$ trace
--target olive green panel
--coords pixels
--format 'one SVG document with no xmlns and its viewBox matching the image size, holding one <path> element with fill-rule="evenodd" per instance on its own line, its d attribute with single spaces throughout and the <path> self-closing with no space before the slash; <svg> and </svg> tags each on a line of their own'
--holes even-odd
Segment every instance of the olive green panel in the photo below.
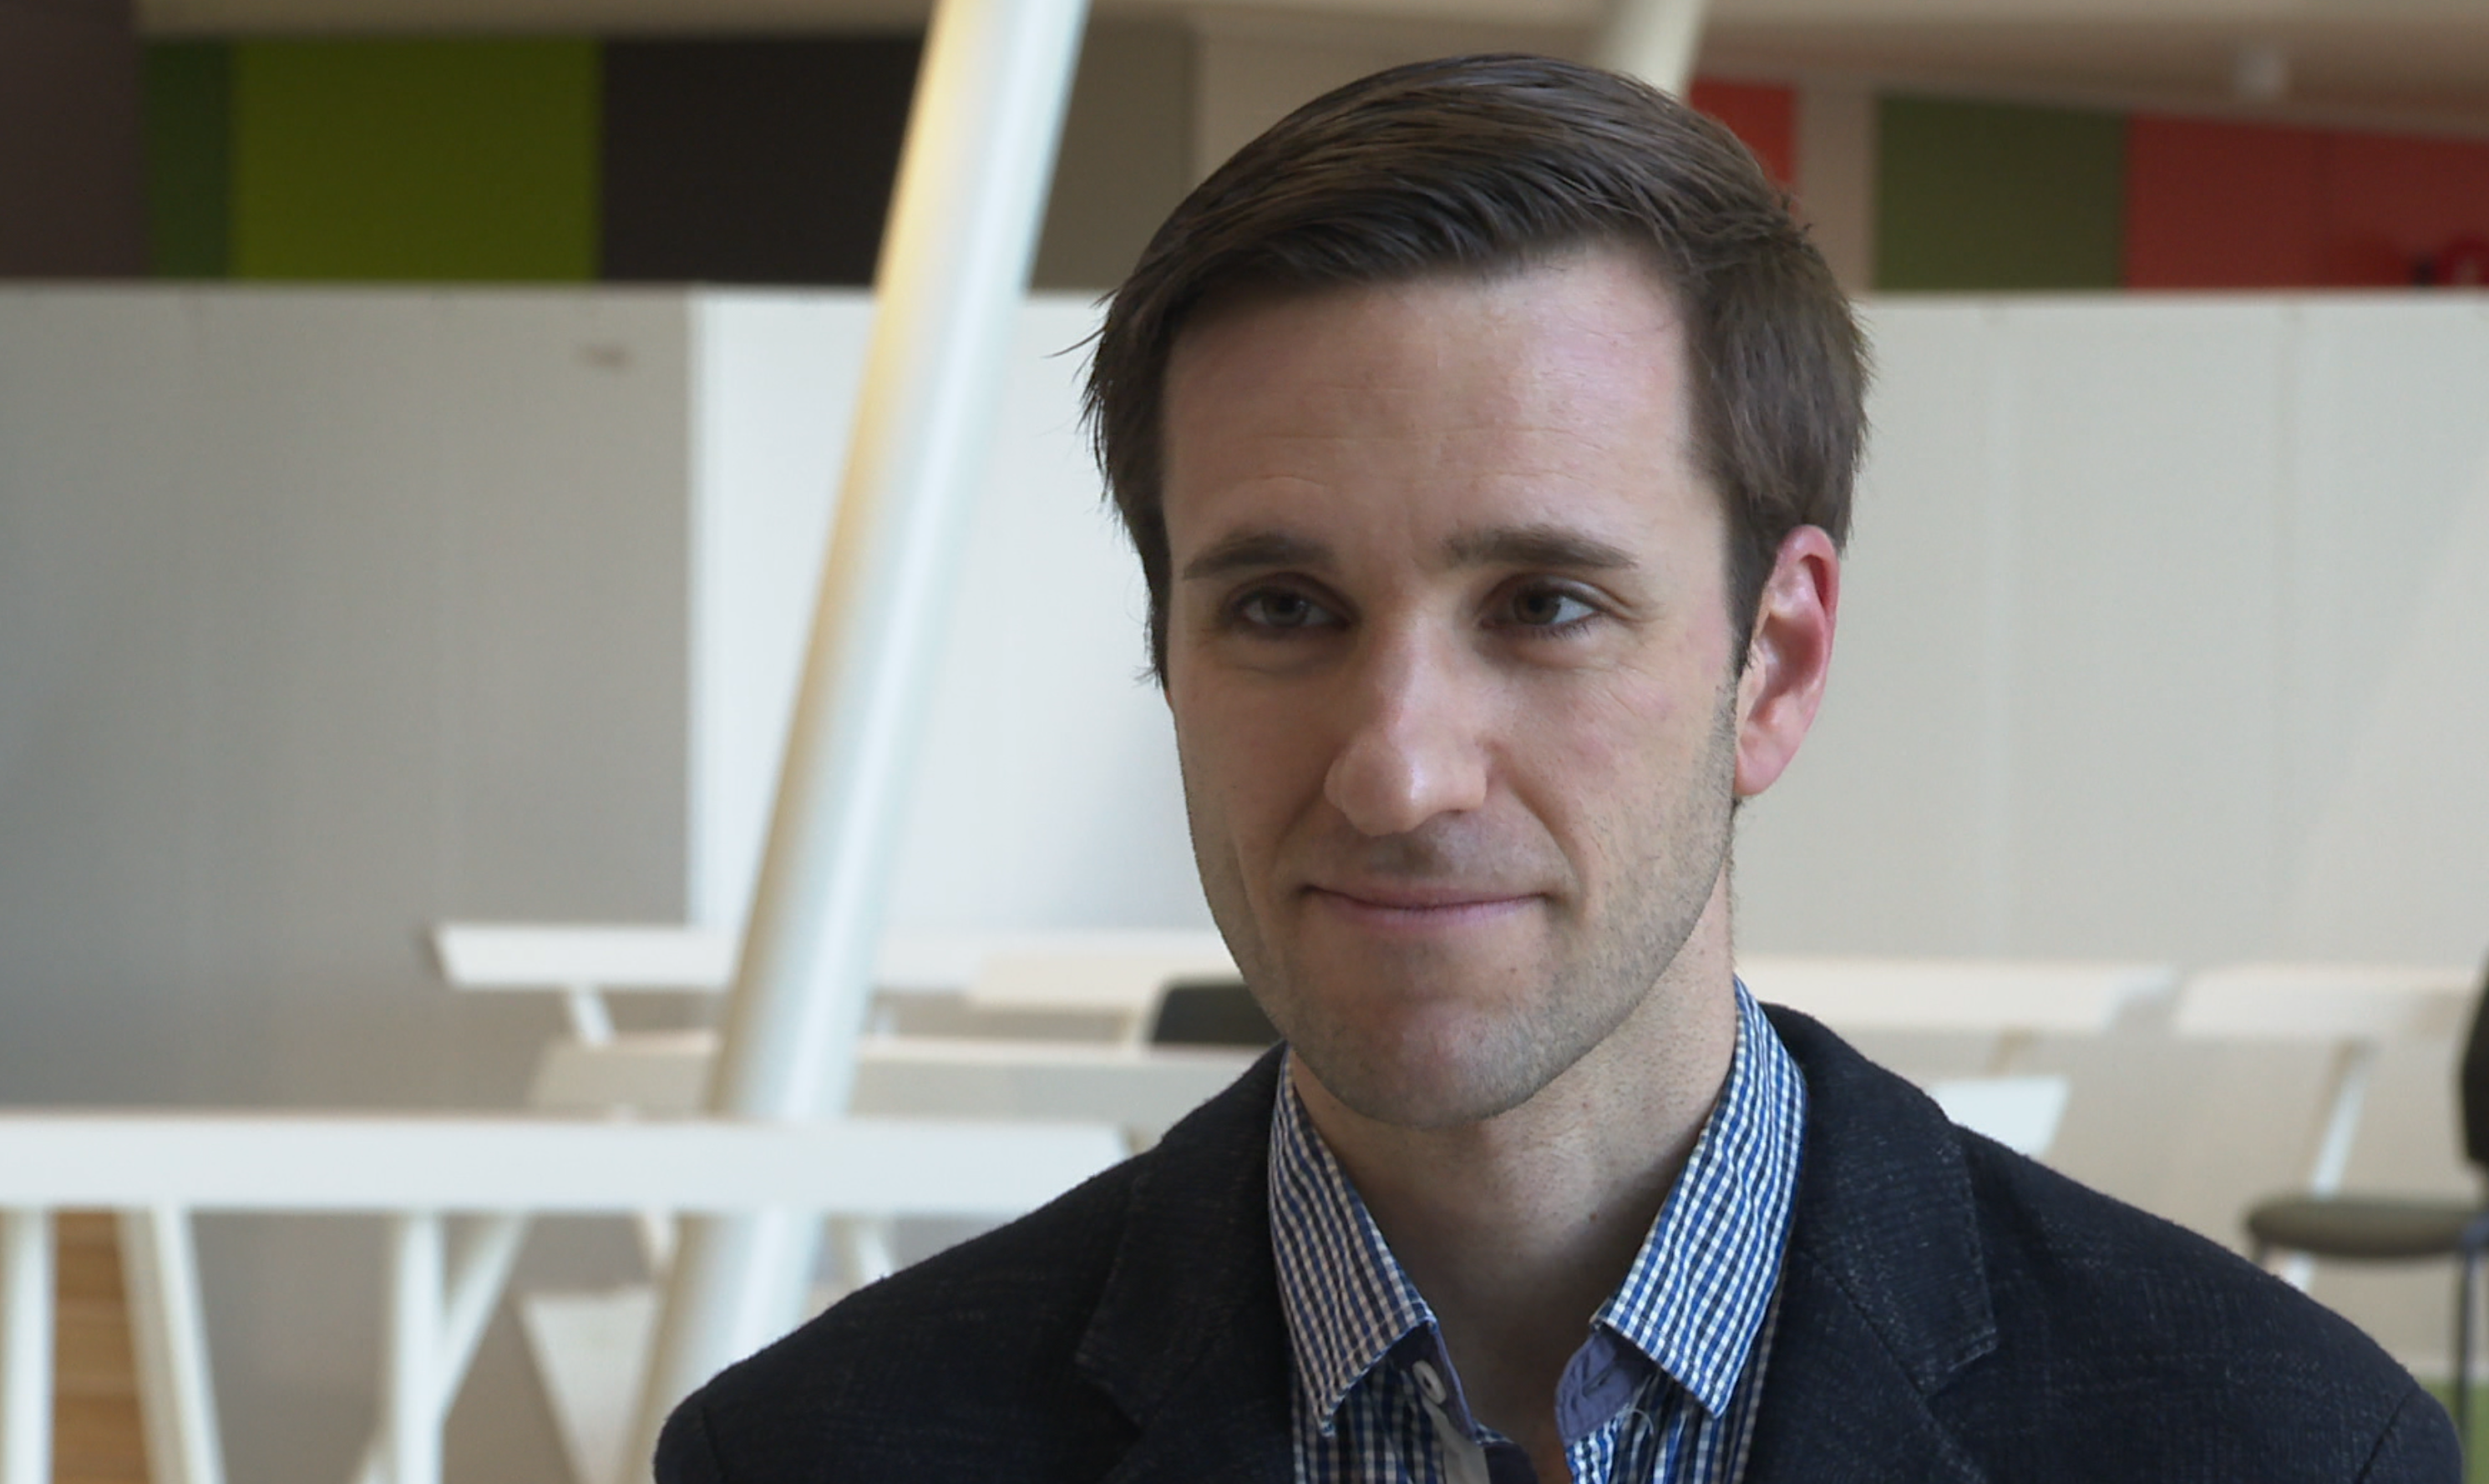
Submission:
<svg viewBox="0 0 2489 1484">
<path fill-rule="evenodd" d="M 2126 120 L 2114 113 L 1909 97 L 1887 97 L 1878 103 L 1876 287 L 1889 291 L 1958 291 L 2111 289 L 2121 286 Z"/>
<path fill-rule="evenodd" d="M 243 41 L 234 49 L 233 271 L 237 277 L 290 279 L 578 281 L 597 275 L 600 54 L 593 40 L 449 40 Z"/>
<path fill-rule="evenodd" d="M 203 278 L 224 277 L 230 267 L 231 117 L 230 44 L 220 40 L 147 43 L 141 51 L 151 268 L 157 276 Z"/>
</svg>

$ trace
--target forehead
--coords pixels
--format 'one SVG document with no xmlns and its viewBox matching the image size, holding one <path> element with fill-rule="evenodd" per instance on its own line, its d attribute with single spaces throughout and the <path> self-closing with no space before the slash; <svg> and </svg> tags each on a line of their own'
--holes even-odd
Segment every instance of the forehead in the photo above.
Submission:
<svg viewBox="0 0 2489 1484">
<path fill-rule="evenodd" d="M 1568 521 L 1578 514 L 1656 515 L 1671 493 L 1713 505 L 1696 468 L 1684 328 L 1674 296 L 1642 255 L 1601 246 L 1494 274 L 1441 273 L 1403 281 L 1246 297 L 1223 303 L 1187 328 L 1170 357 L 1164 408 L 1164 486 L 1170 533 L 1247 513 L 1350 516 L 1382 498 L 1407 517 L 1454 522 Z"/>
</svg>

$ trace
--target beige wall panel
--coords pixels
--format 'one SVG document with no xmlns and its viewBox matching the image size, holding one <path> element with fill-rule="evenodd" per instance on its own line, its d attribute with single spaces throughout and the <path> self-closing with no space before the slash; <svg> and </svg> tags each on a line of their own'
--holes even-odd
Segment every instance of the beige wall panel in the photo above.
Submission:
<svg viewBox="0 0 2489 1484">
<path fill-rule="evenodd" d="M 1198 19 L 1197 108 L 1193 138 L 1195 180 L 1206 176 L 1250 140 L 1297 107 L 1334 88 L 1385 68 L 1445 55 L 1490 50 L 1525 50 L 1570 56 L 1584 55 L 1588 35 L 1566 25 L 1487 26 L 1442 21 L 1400 22 L 1345 16 L 1324 18 L 1219 13 Z"/>
<path fill-rule="evenodd" d="M 2489 312 L 2462 300 L 2410 301 L 2324 300 L 2305 307 L 2295 408 L 2302 470 L 2291 490 L 2291 665 L 2284 815 L 2292 849 L 2283 900 L 2283 943 L 2292 954 L 2428 961 L 2477 961 L 2489 939 Z"/>
<path fill-rule="evenodd" d="M 1853 297 L 1867 294 L 1874 286 L 1877 130 L 1876 98 L 1873 87 L 1860 79 L 1812 78 L 1797 86 L 1794 193 L 1813 239 L 1839 281 Z"/>
<path fill-rule="evenodd" d="M 2288 347 L 2279 315 L 2267 304 L 2199 304 L 2177 316 L 2150 300 L 2043 302 L 2007 311 L 2008 348 L 1997 385 L 2014 448 L 2008 466 L 2015 661 L 2010 680 L 2011 813 L 2004 821 L 2015 884 L 2007 933 L 2017 952 L 2171 958 L 2190 962 L 2258 954 L 2272 940 L 2278 843 L 2280 622 L 2281 360 Z"/>
<path fill-rule="evenodd" d="M 1989 716 L 2012 660 L 1993 614 L 2004 593 L 1993 590 L 1991 430 L 1982 413 L 1997 350 L 1988 307 L 1970 303 L 1874 313 L 1870 324 L 1882 368 L 1870 464 L 1858 489 L 1832 680 L 1814 732 L 1781 783 L 1743 809 L 1737 856 L 1740 944 L 1755 951 L 1972 954 L 2005 951 L 1988 895 L 2002 866 L 1989 826 L 1997 811 L 1990 772 L 2004 760 L 1994 743 Z"/>
</svg>

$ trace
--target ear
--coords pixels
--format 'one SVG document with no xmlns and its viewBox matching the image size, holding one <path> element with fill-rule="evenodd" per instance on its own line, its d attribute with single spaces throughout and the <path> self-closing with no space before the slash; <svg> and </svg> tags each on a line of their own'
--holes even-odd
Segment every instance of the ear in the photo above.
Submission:
<svg viewBox="0 0 2489 1484">
<path fill-rule="evenodd" d="M 1817 714 L 1826 682 L 1836 630 L 1840 585 L 1840 557 L 1826 532 L 1809 525 L 1792 530 L 1783 541 L 1762 589 L 1738 688 L 1734 792 L 1741 799 L 1767 790 L 1794 757 Z"/>
</svg>

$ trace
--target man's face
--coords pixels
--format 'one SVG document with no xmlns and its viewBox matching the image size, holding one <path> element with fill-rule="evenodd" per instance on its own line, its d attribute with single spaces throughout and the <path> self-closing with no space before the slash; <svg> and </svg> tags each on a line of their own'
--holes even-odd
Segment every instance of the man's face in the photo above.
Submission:
<svg viewBox="0 0 2489 1484">
<path fill-rule="evenodd" d="M 1196 857 L 1214 914 L 1260 1001 L 1322 1088 L 1361 1116 L 1420 1128 L 1477 1121 L 1525 1102 L 1646 1007 L 1699 922 L 1715 915 L 1725 954 L 1725 882 L 1742 700 L 1724 577 L 1725 515 L 1694 459 L 1684 335 L 1672 298 L 1645 265 L 1622 250 L 1594 250 L 1494 278 L 1456 275 L 1249 300 L 1214 312 L 1179 339 L 1166 389 L 1164 502 L 1172 569 L 1167 675 Z"/>
</svg>

